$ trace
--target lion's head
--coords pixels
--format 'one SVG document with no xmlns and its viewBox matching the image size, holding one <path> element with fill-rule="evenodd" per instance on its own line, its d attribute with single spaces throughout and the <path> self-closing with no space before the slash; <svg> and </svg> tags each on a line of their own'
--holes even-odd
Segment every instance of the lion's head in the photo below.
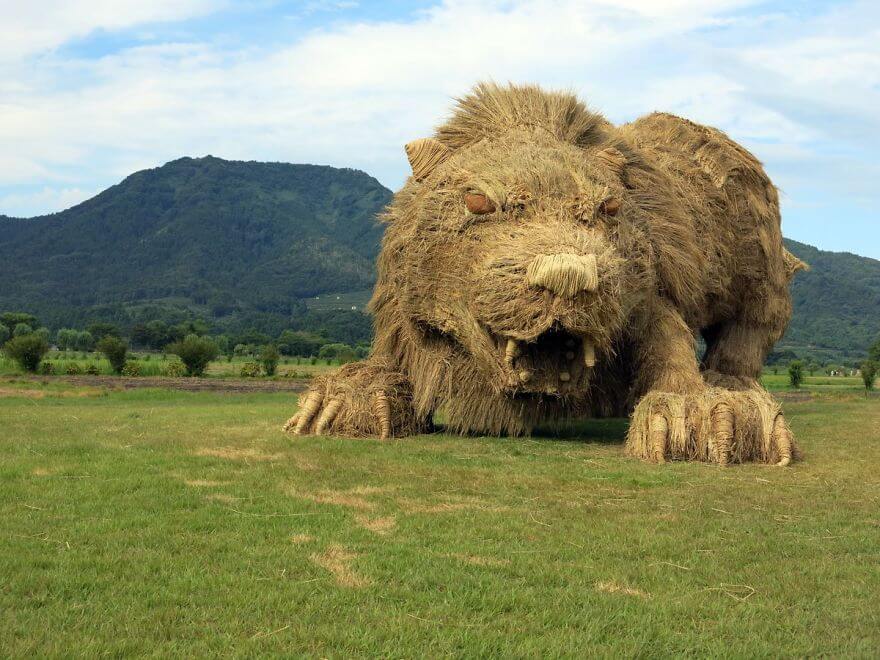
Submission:
<svg viewBox="0 0 880 660">
<path fill-rule="evenodd" d="M 613 127 L 570 94 L 548 93 L 534 87 L 481 85 L 460 101 L 454 115 L 431 137 L 406 145 L 414 175 L 396 196 L 386 216 L 390 224 L 380 260 L 380 282 L 376 298 L 391 297 L 413 340 L 439 352 L 466 353 L 495 391 L 506 395 L 563 396 L 585 391 L 597 361 L 609 360 L 631 314 L 658 286 L 655 264 L 661 258 L 651 231 L 652 206 L 663 205 L 646 189 L 656 174 L 646 170 L 631 147 L 617 137 Z"/>
</svg>

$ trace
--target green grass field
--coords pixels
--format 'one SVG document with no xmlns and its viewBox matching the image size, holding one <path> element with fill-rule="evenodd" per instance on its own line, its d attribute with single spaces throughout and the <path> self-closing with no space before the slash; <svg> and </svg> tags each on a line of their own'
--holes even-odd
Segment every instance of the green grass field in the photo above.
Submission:
<svg viewBox="0 0 880 660">
<path fill-rule="evenodd" d="M 725 468 L 699 464 L 648 465 L 622 456 L 625 420 L 590 421 L 569 429 L 563 437 L 522 439 L 463 438 L 439 434 L 391 441 L 290 438 L 278 430 L 296 404 L 290 394 L 215 394 L 149 390 L 115 391 L 4 377 L 0 386 L 0 656 L 149 655 L 458 656 L 821 656 L 876 657 L 880 642 L 880 401 L 845 389 L 783 403 L 806 458 L 789 469 L 750 465 Z"/>
</svg>

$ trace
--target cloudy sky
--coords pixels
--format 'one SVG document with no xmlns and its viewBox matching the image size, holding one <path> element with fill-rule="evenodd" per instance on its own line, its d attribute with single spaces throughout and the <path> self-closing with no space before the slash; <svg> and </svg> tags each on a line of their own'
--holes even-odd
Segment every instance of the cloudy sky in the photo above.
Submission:
<svg viewBox="0 0 880 660">
<path fill-rule="evenodd" d="M 784 234 L 820 247 L 880 257 L 880 3 L 723 0 L 490 1 L 400 2 L 231 0 L 0 0 L 0 214 L 28 216 L 61 210 L 86 199 L 138 169 L 154 167 L 183 155 L 328 164 L 363 169 L 394 190 L 408 173 L 401 145 L 430 131 L 447 113 L 452 100 L 479 79 L 540 83 L 549 87 L 571 89 L 614 122 L 625 122 L 652 110 L 665 110 L 720 127 L 756 153 L 783 192 Z"/>
</svg>

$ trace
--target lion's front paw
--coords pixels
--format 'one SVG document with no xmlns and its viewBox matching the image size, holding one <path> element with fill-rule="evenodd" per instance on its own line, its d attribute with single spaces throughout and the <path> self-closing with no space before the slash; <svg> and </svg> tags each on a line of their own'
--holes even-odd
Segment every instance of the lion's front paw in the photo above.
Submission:
<svg viewBox="0 0 880 660">
<path fill-rule="evenodd" d="M 758 387 L 741 390 L 708 387 L 696 393 L 685 395 L 653 391 L 643 396 L 634 411 L 626 442 L 626 450 L 628 454 L 656 462 L 671 460 L 696 460 L 723 464 L 753 461 L 787 466 L 798 451 L 778 403 L 764 390 Z"/>
<path fill-rule="evenodd" d="M 402 374 L 369 361 L 346 365 L 333 374 L 316 378 L 312 386 L 301 398 L 298 412 L 284 424 L 283 429 L 297 435 L 320 435 L 324 434 L 356 437 L 375 436 L 383 439 L 416 433 L 421 430 L 413 410 L 411 385 Z"/>
</svg>

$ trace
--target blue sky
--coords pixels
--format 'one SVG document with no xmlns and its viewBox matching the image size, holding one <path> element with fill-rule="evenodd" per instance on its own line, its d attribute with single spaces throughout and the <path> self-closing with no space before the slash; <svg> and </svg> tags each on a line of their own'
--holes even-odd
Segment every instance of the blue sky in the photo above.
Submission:
<svg viewBox="0 0 880 660">
<path fill-rule="evenodd" d="M 408 174 L 402 144 L 427 133 L 447 114 L 452 100 L 478 80 L 529 82 L 576 91 L 589 106 L 619 123 L 654 110 L 665 110 L 722 128 L 757 154 L 782 192 L 784 234 L 816 246 L 880 258 L 880 110 L 880 2 L 761 2 L 745 0 L 484 1 L 398 2 L 231 0 L 0 0 L 0 213 L 23 217 L 60 210 L 90 197 L 135 171 L 186 155 L 328 164 L 363 169 L 394 190 Z"/>
</svg>

